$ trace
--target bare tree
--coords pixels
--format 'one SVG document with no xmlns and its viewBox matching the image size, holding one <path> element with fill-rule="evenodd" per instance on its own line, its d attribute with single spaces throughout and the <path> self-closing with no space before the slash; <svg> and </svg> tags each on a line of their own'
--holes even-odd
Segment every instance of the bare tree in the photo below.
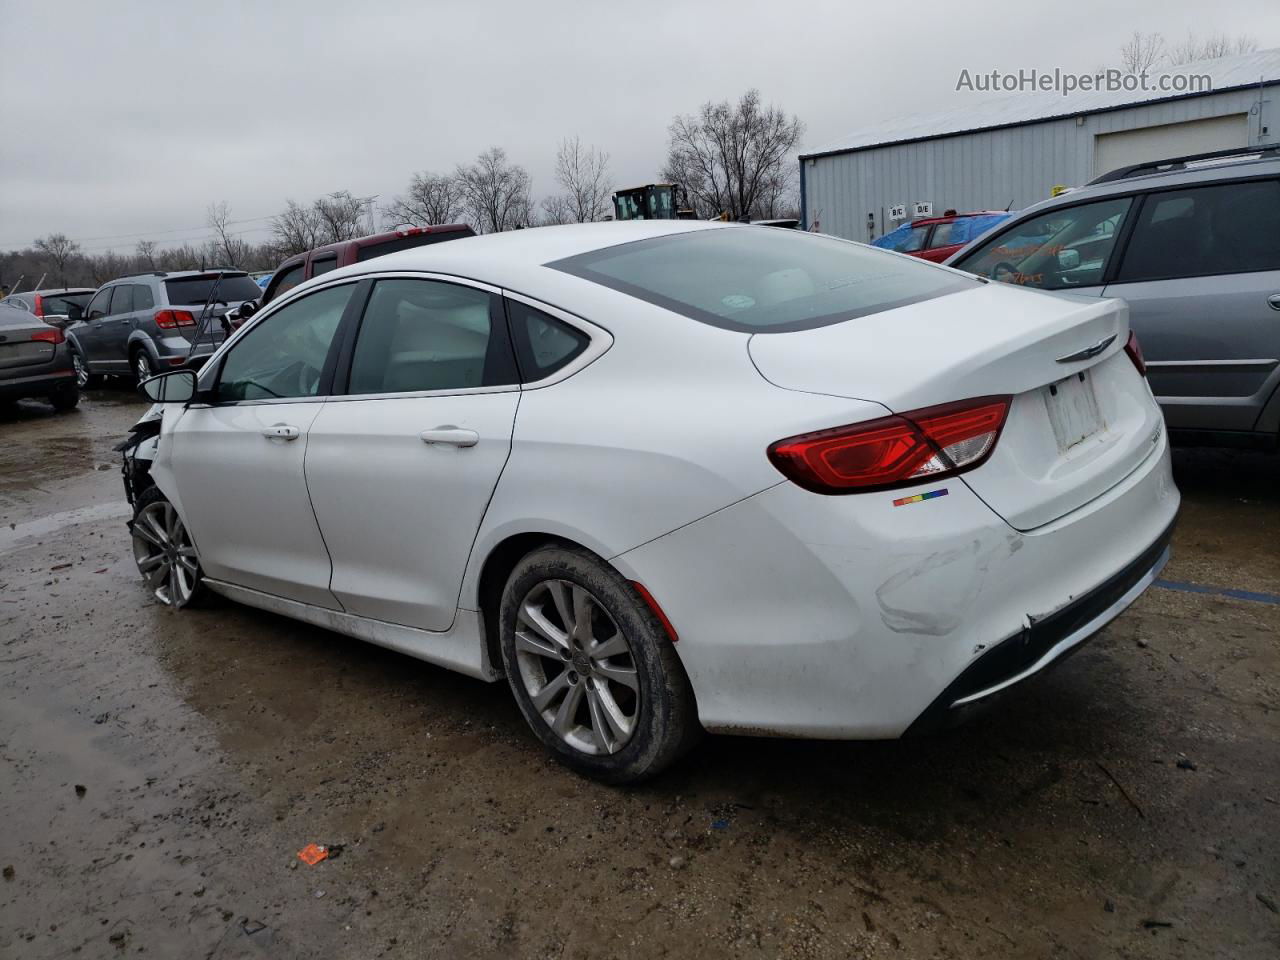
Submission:
<svg viewBox="0 0 1280 960">
<path fill-rule="evenodd" d="M 133 268 L 128 260 L 112 251 L 108 251 L 87 258 L 87 267 L 90 275 L 96 285 L 100 285 L 128 273 Z"/>
<path fill-rule="evenodd" d="M 412 176 L 407 194 L 403 197 L 396 197 L 383 211 L 384 219 L 388 227 L 413 226 L 427 226 L 457 222 L 463 216 L 463 206 L 461 192 L 455 179 L 450 176 L 424 172 Z"/>
<path fill-rule="evenodd" d="M 529 226 L 533 216 L 530 177 L 521 165 L 509 163 L 505 151 L 499 147 L 493 147 L 479 155 L 474 163 L 468 166 L 459 165 L 454 176 L 461 192 L 464 208 L 475 229 L 480 233 L 497 232 Z"/>
<path fill-rule="evenodd" d="M 1189 33 L 1184 41 L 1170 48 L 1165 55 L 1165 62 L 1172 66 L 1203 60 L 1210 60 L 1239 54 L 1250 53 L 1256 50 L 1258 45 L 1255 38 L 1242 34 L 1232 39 L 1225 34 L 1212 35 L 1202 40 Z"/>
<path fill-rule="evenodd" d="M 568 217 L 554 222 L 593 222 L 601 220 L 611 211 L 611 196 L 613 187 L 608 167 L 609 154 L 591 146 L 584 147 L 578 136 L 562 141 L 557 152 L 555 179 L 566 192 L 555 205 L 560 213 Z M 542 202 L 549 215 L 548 203 L 553 199 L 548 198 Z"/>
<path fill-rule="evenodd" d="M 217 265 L 237 267 L 243 267 L 247 261 L 250 246 L 230 231 L 231 222 L 229 205 L 224 201 L 209 205 L 207 212 L 207 224 L 215 233 L 208 246 L 208 259 Z"/>
<path fill-rule="evenodd" d="M 67 263 L 80 252 L 79 244 L 72 240 L 62 233 L 53 233 L 34 241 L 35 248 L 51 260 L 59 279 L 59 286 L 66 286 Z"/>
<path fill-rule="evenodd" d="M 136 245 L 135 250 L 135 254 L 139 267 L 144 267 L 149 270 L 157 270 L 156 263 L 157 245 L 155 241 L 147 240 L 140 240 Z"/>
<path fill-rule="evenodd" d="M 308 251 L 319 245 L 319 226 L 313 207 L 303 206 L 290 198 L 284 211 L 270 220 L 274 244 L 280 257 L 285 258 Z"/>
<path fill-rule="evenodd" d="M 347 189 L 329 194 L 314 201 L 313 208 L 320 244 L 331 243 L 352 239 L 374 232 L 373 215 L 376 196 L 355 197 Z"/>
<path fill-rule="evenodd" d="M 661 176 L 684 186 L 700 215 L 728 214 L 732 218 L 773 215 L 773 211 L 762 208 L 765 199 L 778 196 L 777 178 L 786 177 L 791 155 L 796 149 L 805 128 L 799 119 L 773 106 L 762 106 L 758 90 L 750 89 L 736 102 L 704 103 L 697 115 L 677 116 L 669 127 L 669 151 Z"/>
<path fill-rule="evenodd" d="M 541 225 L 559 225 L 577 222 L 568 197 L 560 194 L 546 196 L 541 202 L 542 215 L 541 220 Z"/>
<path fill-rule="evenodd" d="M 1165 56 L 1165 40 L 1159 32 L 1145 33 L 1135 30 L 1128 41 L 1121 46 L 1121 63 L 1127 73 L 1137 75 L 1147 73 Z"/>
</svg>

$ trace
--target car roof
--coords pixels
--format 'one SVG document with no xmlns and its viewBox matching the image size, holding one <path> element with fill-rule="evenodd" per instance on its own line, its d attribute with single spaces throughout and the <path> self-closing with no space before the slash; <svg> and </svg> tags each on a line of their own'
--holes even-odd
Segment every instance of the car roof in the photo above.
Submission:
<svg viewBox="0 0 1280 960">
<path fill-rule="evenodd" d="M 64 288 L 42 288 L 35 290 L 24 291 L 8 294 L 11 297 L 29 297 L 35 295 L 47 296 L 50 295 L 54 296 L 68 294 L 91 293 L 95 292 L 96 288 L 90 287 L 68 287 Z"/>
<path fill-rule="evenodd" d="M 951 222 L 965 218 L 985 216 L 1002 216 L 1011 215 L 1010 211 L 1000 210 L 985 210 L 981 211 L 961 212 L 955 214 L 913 219 L 910 224 L 912 226 Z"/>
<path fill-rule="evenodd" d="M 445 243 L 424 246 L 389 254 L 323 274 L 317 279 L 332 279 L 344 276 L 403 270 L 454 273 L 482 281 L 501 282 L 504 269 L 541 266 L 554 261 L 600 249 L 654 237 L 725 228 L 773 229 L 721 222 L 686 220 L 645 220 L 641 221 L 607 221 L 592 223 L 537 227 L 463 238 Z"/>
</svg>

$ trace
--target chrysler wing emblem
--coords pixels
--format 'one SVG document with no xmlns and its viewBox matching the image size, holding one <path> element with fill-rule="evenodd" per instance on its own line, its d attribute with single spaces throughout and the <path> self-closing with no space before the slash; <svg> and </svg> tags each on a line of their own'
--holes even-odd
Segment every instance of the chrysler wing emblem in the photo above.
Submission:
<svg viewBox="0 0 1280 960">
<path fill-rule="evenodd" d="M 1070 363 L 1089 359 L 1096 356 L 1102 352 L 1116 339 L 1116 335 L 1111 335 L 1085 348 L 1073 353 L 1057 358 L 1057 363 Z"/>
</svg>

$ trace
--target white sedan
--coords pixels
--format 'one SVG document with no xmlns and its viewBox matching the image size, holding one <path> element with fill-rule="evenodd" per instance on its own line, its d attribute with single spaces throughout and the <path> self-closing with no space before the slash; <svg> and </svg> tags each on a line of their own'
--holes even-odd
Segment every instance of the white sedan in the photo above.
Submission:
<svg viewBox="0 0 1280 960">
<path fill-rule="evenodd" d="M 181 608 L 210 591 L 491 681 L 505 676 L 531 729 L 556 756 L 577 770 L 611 782 L 637 781 L 673 762 L 703 730 L 825 738 L 892 738 L 948 723 L 1068 653 L 1134 601 L 1164 565 L 1179 496 L 1171 479 L 1167 439 L 1122 302 L 1028 292 L 848 241 L 763 227 L 682 222 L 628 222 L 545 228 L 467 239 L 381 257 L 304 283 L 250 319 L 201 370 L 172 372 L 145 384 L 160 413 L 127 451 L 135 559 L 155 598 Z"/>
</svg>

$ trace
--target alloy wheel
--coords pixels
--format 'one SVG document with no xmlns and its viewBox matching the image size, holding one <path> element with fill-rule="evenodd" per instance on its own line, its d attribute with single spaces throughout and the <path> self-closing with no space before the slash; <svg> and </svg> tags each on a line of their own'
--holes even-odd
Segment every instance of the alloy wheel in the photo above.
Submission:
<svg viewBox="0 0 1280 960">
<path fill-rule="evenodd" d="M 174 507 L 167 500 L 158 500 L 143 507 L 135 518 L 132 528 L 133 551 L 139 571 L 156 598 L 167 605 L 181 607 L 190 601 L 198 582 L 198 556 L 186 530 Z"/>
<path fill-rule="evenodd" d="M 585 754 L 613 754 L 626 745 L 636 729 L 641 703 L 637 668 L 629 643 L 601 602 L 581 585 L 565 580 L 545 580 L 532 587 L 520 603 L 515 631 L 514 646 L 521 681 L 536 711 L 561 740 Z"/>
<path fill-rule="evenodd" d="M 77 387 L 81 389 L 87 388 L 90 378 L 90 374 L 86 364 L 78 350 L 73 350 L 71 354 L 72 361 Z"/>
<path fill-rule="evenodd" d="M 138 350 L 135 355 L 134 366 L 136 376 L 139 383 L 149 378 L 153 375 L 152 366 L 148 354 L 143 350 Z"/>
</svg>

